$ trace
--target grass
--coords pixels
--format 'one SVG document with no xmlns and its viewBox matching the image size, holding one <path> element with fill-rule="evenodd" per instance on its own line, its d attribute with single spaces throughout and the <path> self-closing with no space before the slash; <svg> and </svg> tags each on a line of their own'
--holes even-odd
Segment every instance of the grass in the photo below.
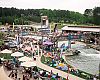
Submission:
<svg viewBox="0 0 100 80">
<path fill-rule="evenodd" d="M 12 59 L 11 54 L 6 54 L 8 53 L 4 54 L 0 53 L 0 57 L 6 59 Z"/>
</svg>

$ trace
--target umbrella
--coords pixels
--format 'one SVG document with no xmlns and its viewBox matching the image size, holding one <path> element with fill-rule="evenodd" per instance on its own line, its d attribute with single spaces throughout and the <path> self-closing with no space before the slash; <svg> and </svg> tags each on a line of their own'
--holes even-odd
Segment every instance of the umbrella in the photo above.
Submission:
<svg viewBox="0 0 100 80">
<path fill-rule="evenodd" d="M 11 56 L 17 57 L 24 56 L 24 54 L 20 52 L 14 52 L 16 53 L 12 53 Z"/>
<path fill-rule="evenodd" d="M 43 42 L 43 45 L 53 45 L 53 43 L 49 41 L 45 41 L 47 42 Z"/>
<path fill-rule="evenodd" d="M 20 66 L 29 67 L 36 66 L 36 63 L 34 62 L 24 62 L 20 64 L 22 65 Z"/>
<path fill-rule="evenodd" d="M 61 64 L 60 62 L 58 66 L 63 67 L 66 65 L 62 63 Z"/>
<path fill-rule="evenodd" d="M 68 70 L 68 68 L 69 67 L 66 66 L 62 67 L 62 70 Z"/>
<path fill-rule="evenodd" d="M 3 53 L 8 53 L 9 54 L 13 52 L 10 50 L 6 49 L 0 52 Z"/>
<path fill-rule="evenodd" d="M 33 61 L 33 59 L 26 56 L 20 58 L 17 60 L 22 61 Z"/>
<path fill-rule="evenodd" d="M 13 52 L 10 50 L 6 49 L 0 52 L 6 55 L 5 56 L 3 55 L 4 58 L 8 58 L 8 54 L 9 55 Z"/>
</svg>

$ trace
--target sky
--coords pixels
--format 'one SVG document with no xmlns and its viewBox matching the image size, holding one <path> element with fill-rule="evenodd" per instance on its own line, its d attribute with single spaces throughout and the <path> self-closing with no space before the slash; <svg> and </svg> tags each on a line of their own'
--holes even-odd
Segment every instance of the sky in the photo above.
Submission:
<svg viewBox="0 0 100 80">
<path fill-rule="evenodd" d="M 21 9 L 43 9 L 41 8 L 49 9 L 53 9 L 51 10 L 55 9 L 68 10 L 77 12 L 84 13 L 85 9 L 93 9 L 95 7 L 100 7 L 100 0 L 0 0 L 0 7 L 13 7 Z"/>
</svg>

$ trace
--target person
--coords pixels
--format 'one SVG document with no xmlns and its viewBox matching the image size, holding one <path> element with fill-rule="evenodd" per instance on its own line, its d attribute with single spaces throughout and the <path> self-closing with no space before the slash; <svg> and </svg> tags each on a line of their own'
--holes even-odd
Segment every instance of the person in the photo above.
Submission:
<svg viewBox="0 0 100 80">
<path fill-rule="evenodd" d="M 96 77 L 96 75 L 94 75 L 93 80 L 97 80 Z"/>
<path fill-rule="evenodd" d="M 68 75 L 66 80 L 69 80 L 69 76 Z"/>
<path fill-rule="evenodd" d="M 37 79 L 38 78 L 38 74 L 39 73 L 35 72 L 34 77 L 34 79 Z"/>
<path fill-rule="evenodd" d="M 23 80 L 25 80 L 25 76 L 23 74 Z"/>
<path fill-rule="evenodd" d="M 17 69 L 15 72 L 15 79 L 17 79 Z"/>
<path fill-rule="evenodd" d="M 14 73 L 13 70 L 12 70 L 8 77 L 9 77 Z"/>
<path fill-rule="evenodd" d="M 53 74 L 52 69 L 50 73 L 52 76 Z"/>
<path fill-rule="evenodd" d="M 11 78 L 15 79 L 13 78 L 15 77 L 14 73 L 12 73 Z"/>
<path fill-rule="evenodd" d="M 42 77 L 45 77 L 46 73 L 45 69 L 42 74 Z"/>
<path fill-rule="evenodd" d="M 30 76 L 27 72 L 26 76 L 26 80 L 29 80 L 30 78 Z"/>
<path fill-rule="evenodd" d="M 57 72 L 55 79 L 56 78 L 58 80 L 60 79 L 60 77 Z"/>
<path fill-rule="evenodd" d="M 50 80 L 52 76 L 50 72 L 49 72 L 48 76 L 48 80 Z"/>
<path fill-rule="evenodd" d="M 2 61 L 0 57 L 0 64 L 2 64 Z"/>
</svg>

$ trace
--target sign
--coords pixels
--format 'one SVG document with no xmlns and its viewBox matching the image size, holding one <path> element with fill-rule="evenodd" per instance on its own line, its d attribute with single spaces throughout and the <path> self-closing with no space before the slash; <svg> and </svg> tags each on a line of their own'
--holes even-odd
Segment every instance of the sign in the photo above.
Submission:
<svg viewBox="0 0 100 80">
<path fill-rule="evenodd" d="M 82 38 L 82 34 L 75 34 L 77 35 L 72 34 L 68 34 L 67 39 L 70 40 L 77 39 L 81 39 Z"/>
<path fill-rule="evenodd" d="M 81 39 L 82 38 L 82 34 L 81 33 L 79 34 L 68 34 L 67 39 L 69 40 L 68 43 L 68 47 L 71 48 L 71 40 L 76 39 Z"/>
</svg>

